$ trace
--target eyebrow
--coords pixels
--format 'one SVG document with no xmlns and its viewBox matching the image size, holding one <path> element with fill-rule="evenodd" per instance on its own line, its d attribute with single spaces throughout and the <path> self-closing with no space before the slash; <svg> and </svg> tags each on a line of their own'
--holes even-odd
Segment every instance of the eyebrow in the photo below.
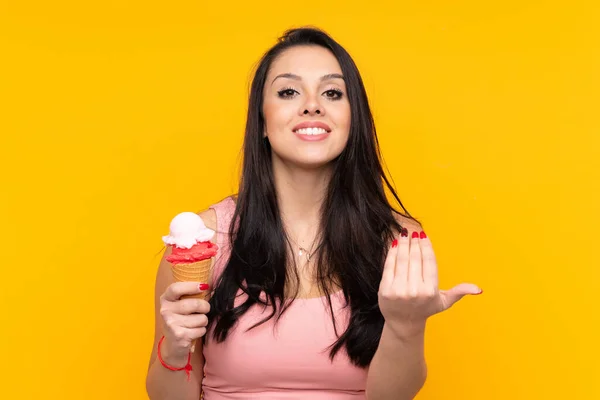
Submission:
<svg viewBox="0 0 600 400">
<path fill-rule="evenodd" d="M 273 79 L 272 84 L 273 84 L 276 79 L 281 78 L 287 78 L 296 80 L 301 81 L 302 79 L 301 77 L 295 74 L 291 73 L 284 73 L 277 76 Z M 334 73 L 330 73 L 332 74 L 327 74 L 321 77 L 319 81 L 323 81 L 333 79 L 340 79 L 344 80 L 344 76 L 342 74 Z"/>
</svg>

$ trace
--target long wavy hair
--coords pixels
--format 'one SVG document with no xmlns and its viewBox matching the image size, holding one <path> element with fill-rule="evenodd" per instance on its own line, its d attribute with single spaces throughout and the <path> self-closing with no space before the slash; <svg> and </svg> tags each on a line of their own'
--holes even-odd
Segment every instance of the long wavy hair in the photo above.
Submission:
<svg viewBox="0 0 600 400">
<path fill-rule="evenodd" d="M 298 290 L 286 299 L 284 288 L 291 282 L 299 282 L 291 245 L 284 228 L 278 206 L 271 160 L 271 149 L 268 139 L 263 137 L 265 122 L 262 110 L 264 84 L 271 64 L 282 52 L 294 46 L 305 45 L 321 46 L 331 51 L 338 61 L 345 79 L 346 89 L 351 110 L 351 124 L 347 146 L 333 162 L 333 172 L 320 213 L 320 233 L 314 258 L 317 262 L 316 277 L 321 290 L 325 295 L 335 331 L 338 338 L 329 348 L 331 360 L 344 346 L 351 361 L 358 366 L 365 367 L 370 364 L 380 340 L 384 319 L 378 306 L 378 289 L 389 244 L 401 227 L 393 214 L 397 213 L 418 222 L 406 210 L 384 172 L 376 132 L 365 89 L 359 71 L 348 52 L 325 32 L 312 26 L 287 30 L 272 48 L 263 55 L 257 67 L 251 86 L 243 149 L 242 171 L 235 211 L 228 232 L 232 247 L 230 258 L 216 283 L 210 302 L 208 336 L 219 342 L 224 341 L 241 316 L 256 304 L 271 308 L 267 316 L 249 328 L 254 328 L 273 318 L 277 321 L 297 296 Z M 330 296 L 332 287 L 341 287 L 350 315 L 349 324 L 343 332 L 338 332 Z M 404 212 L 394 209 L 386 197 L 385 184 Z M 240 289 L 247 295 L 242 303 L 236 306 L 234 302 Z"/>
</svg>

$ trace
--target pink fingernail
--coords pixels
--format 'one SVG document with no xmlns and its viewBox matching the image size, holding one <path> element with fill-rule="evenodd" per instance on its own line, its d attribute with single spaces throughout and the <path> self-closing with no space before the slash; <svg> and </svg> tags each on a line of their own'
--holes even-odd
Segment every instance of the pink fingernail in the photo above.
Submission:
<svg viewBox="0 0 600 400">
<path fill-rule="evenodd" d="M 209 289 L 209 285 L 206 283 L 200 283 L 199 286 L 199 290 L 204 291 L 208 290 Z"/>
</svg>

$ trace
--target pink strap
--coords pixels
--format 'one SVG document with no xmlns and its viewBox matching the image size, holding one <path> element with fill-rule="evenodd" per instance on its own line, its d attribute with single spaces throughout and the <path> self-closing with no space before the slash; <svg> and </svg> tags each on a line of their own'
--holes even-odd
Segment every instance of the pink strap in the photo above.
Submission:
<svg viewBox="0 0 600 400">
<path fill-rule="evenodd" d="M 229 258 L 231 249 L 231 244 L 229 240 L 229 228 L 235 209 L 236 205 L 231 195 L 223 200 L 209 207 L 214 210 L 216 214 L 217 226 L 215 242 L 219 248 L 215 261 L 214 268 L 212 275 L 212 286 L 214 287 L 224 268 Z"/>
</svg>

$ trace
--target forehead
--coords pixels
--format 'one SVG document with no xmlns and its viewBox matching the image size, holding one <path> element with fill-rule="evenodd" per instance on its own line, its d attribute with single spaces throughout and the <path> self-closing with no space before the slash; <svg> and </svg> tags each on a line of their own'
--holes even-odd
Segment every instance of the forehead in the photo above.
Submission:
<svg viewBox="0 0 600 400">
<path fill-rule="evenodd" d="M 290 72 L 300 76 L 304 79 L 317 79 L 326 74 L 335 73 L 342 73 L 341 68 L 336 58 L 329 50 L 322 47 L 313 45 L 314 46 L 295 46 L 284 51 L 275 59 L 271 65 L 268 76 L 276 76 L 277 74 Z"/>
</svg>

